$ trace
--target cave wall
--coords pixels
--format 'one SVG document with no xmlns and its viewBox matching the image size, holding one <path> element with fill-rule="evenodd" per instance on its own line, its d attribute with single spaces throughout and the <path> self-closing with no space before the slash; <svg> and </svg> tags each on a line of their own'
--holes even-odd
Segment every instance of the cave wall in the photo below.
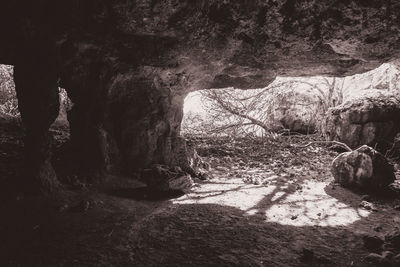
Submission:
<svg viewBox="0 0 400 267">
<path fill-rule="evenodd" d="M 14 65 L 18 69 L 29 63 L 32 70 L 37 66 L 52 66 L 48 76 L 56 74 L 59 85 L 66 89 L 75 105 L 68 116 L 71 124 L 71 139 L 76 155 L 78 169 L 86 168 L 88 172 L 101 176 L 103 172 L 114 171 L 129 172 L 156 163 L 171 165 L 179 164 L 180 143 L 179 132 L 184 97 L 189 92 L 197 89 L 230 87 L 245 88 L 265 87 L 277 76 L 299 76 L 322 75 L 344 76 L 367 71 L 399 56 L 400 4 L 393 1 L 363 0 L 246 0 L 242 1 L 226 0 L 72 0 L 41 0 L 35 1 L 17 0 L 5 2 L 0 11 L 0 63 Z M 39 86 L 32 88 L 24 85 L 31 78 L 20 74 L 19 92 L 36 92 L 39 97 L 33 97 L 21 102 L 21 111 L 26 106 L 34 107 L 40 97 L 47 98 L 52 90 Z M 53 118 L 39 112 L 33 112 L 34 116 L 23 116 L 25 125 L 35 125 L 33 117 Z M 54 106 L 56 100 L 49 100 L 45 105 Z M 51 166 L 45 167 L 49 173 Z M 38 71 L 37 75 L 46 76 Z"/>
</svg>

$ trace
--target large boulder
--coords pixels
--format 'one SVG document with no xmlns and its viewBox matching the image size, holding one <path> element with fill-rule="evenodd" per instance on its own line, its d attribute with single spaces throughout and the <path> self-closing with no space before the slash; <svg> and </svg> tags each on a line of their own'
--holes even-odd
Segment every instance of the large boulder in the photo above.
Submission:
<svg viewBox="0 0 400 267">
<path fill-rule="evenodd" d="M 369 146 L 364 145 L 358 149 L 350 152 L 343 153 L 336 157 L 332 163 L 331 170 L 332 173 L 336 182 L 346 187 L 364 190 L 368 191 L 384 189 L 395 180 L 394 169 L 384 156 Z"/>
<path fill-rule="evenodd" d="M 400 98 L 391 93 L 386 93 L 380 92 L 371 95 L 356 99 L 352 101 L 348 101 L 341 105 L 328 110 L 324 127 L 324 133 L 329 140 L 336 140 L 345 143 L 353 149 L 365 144 L 375 147 L 379 150 L 385 149 L 392 143 L 396 134 L 400 132 Z"/>
<path fill-rule="evenodd" d="M 283 86 L 274 90 L 277 91 L 271 94 L 271 104 L 268 108 L 267 113 L 267 117 L 271 127 L 273 130 L 278 131 L 283 129 L 305 134 L 314 133 L 318 128 L 319 119 L 321 115 L 318 94 L 316 91 L 311 88 L 300 88 L 300 86 L 295 89 L 287 89 Z"/>
</svg>

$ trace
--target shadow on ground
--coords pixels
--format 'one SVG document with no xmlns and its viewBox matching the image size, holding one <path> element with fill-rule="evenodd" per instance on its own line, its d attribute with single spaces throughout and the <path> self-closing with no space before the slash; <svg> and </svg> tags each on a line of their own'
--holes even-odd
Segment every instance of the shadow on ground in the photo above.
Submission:
<svg viewBox="0 0 400 267">
<path fill-rule="evenodd" d="M 184 192 L 181 190 L 176 190 L 162 191 L 156 190 L 146 187 L 141 187 L 137 188 L 121 188 L 110 190 L 107 193 L 112 196 L 135 200 L 156 201 L 162 201 L 180 197 L 184 195 Z"/>
<path fill-rule="evenodd" d="M 369 266 L 363 259 L 369 252 L 363 247 L 363 235 L 384 235 L 397 227 L 400 222 L 400 212 L 393 209 L 395 200 L 376 201 L 377 211 L 360 210 L 361 196 L 329 183 L 326 176 L 316 179 L 306 175 L 268 177 L 268 184 L 257 185 L 244 183 L 240 178 L 215 179 L 201 184 L 192 193 L 185 195 L 177 191 L 160 194 L 136 183 L 126 182 L 124 178 L 114 177 L 107 188 L 90 188 L 64 192 L 56 196 L 42 197 L 24 197 L 6 193 L 11 191 L 5 186 L 1 186 L 2 195 L 0 205 L 0 266 Z M 0 152 L 2 182 L 10 181 L 16 177 L 22 150 L 20 129 L 3 128 Z M 350 219 L 337 222 L 337 217 Z"/>
</svg>

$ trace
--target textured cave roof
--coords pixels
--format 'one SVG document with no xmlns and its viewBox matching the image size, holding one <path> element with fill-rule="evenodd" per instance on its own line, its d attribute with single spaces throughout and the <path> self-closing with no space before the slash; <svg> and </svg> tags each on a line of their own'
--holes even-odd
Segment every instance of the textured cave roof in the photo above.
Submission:
<svg viewBox="0 0 400 267">
<path fill-rule="evenodd" d="M 251 0 L 246 1 L 224 0 L 139 0 L 135 1 L 115 0 L 88 0 L 84 1 L 50 0 L 32 1 L 20 0 L 6 3 L 0 12 L 0 31 L 2 38 L 0 45 L 0 63 L 13 64 L 18 60 L 19 50 L 25 48 L 19 43 L 26 43 L 32 35 L 55 41 L 60 49 L 61 58 L 66 62 L 84 53 L 87 58 L 106 57 L 118 73 L 129 69 L 141 73 L 163 75 L 173 74 L 183 80 L 188 90 L 229 87 L 244 88 L 266 87 L 277 76 L 310 76 L 314 75 L 345 76 L 365 72 L 399 57 L 400 4 L 393 1 L 365 0 Z"/>
</svg>

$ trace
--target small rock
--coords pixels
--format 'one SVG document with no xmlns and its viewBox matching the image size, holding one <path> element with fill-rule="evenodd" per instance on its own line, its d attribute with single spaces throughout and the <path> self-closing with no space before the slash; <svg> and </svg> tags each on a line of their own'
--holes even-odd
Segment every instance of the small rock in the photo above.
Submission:
<svg viewBox="0 0 400 267">
<path fill-rule="evenodd" d="M 291 215 L 291 220 L 294 220 L 298 218 L 298 215 L 293 215 L 292 217 Z"/>
<path fill-rule="evenodd" d="M 199 179 L 205 181 L 203 180 L 207 180 L 211 179 L 211 175 L 207 172 L 200 172 L 198 176 Z"/>
<path fill-rule="evenodd" d="M 208 171 L 210 171 L 211 167 L 210 163 L 206 162 L 203 162 L 202 164 L 202 168 L 203 168 Z"/>
<path fill-rule="evenodd" d="M 161 191 L 178 190 L 186 191 L 190 190 L 191 186 L 193 185 L 193 181 L 190 175 L 185 173 L 177 172 L 180 170 L 176 168 L 175 169 L 165 165 L 153 164 L 150 169 L 146 169 L 142 170 L 142 172 L 140 176 L 142 181 L 146 183 L 148 187 L 157 190 Z"/>
<path fill-rule="evenodd" d="M 168 190 L 188 190 L 192 187 L 193 183 L 193 181 L 190 176 L 191 175 L 185 175 L 175 178 L 171 179 L 167 181 L 168 187 L 167 185 Z"/>
<path fill-rule="evenodd" d="M 367 210 L 378 211 L 378 209 L 371 203 L 366 201 L 362 201 L 359 205 L 361 207 Z"/>
<path fill-rule="evenodd" d="M 58 209 L 59 212 L 63 212 L 69 209 L 69 205 L 67 204 L 63 204 L 65 205 L 61 205 Z"/>
<path fill-rule="evenodd" d="M 384 228 L 380 225 L 375 227 L 374 226 L 374 231 L 379 232 Z"/>
</svg>

